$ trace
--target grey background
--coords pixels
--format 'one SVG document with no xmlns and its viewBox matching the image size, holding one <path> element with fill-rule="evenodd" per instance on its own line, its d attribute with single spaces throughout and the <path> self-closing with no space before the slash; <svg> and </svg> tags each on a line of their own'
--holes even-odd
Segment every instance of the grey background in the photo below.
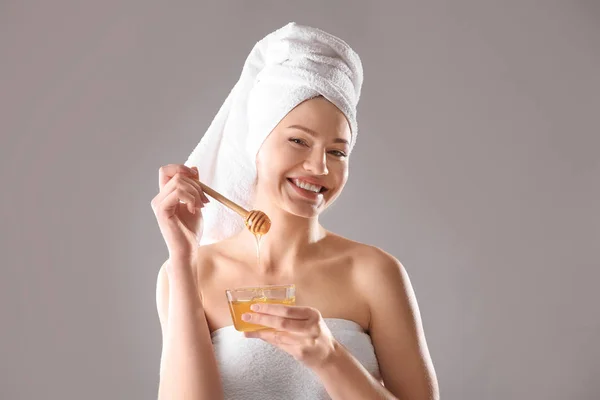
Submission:
<svg viewBox="0 0 600 400">
<path fill-rule="evenodd" d="M 290 21 L 316 26 L 345 38 L 361 55 L 365 69 L 365 85 L 359 109 L 360 136 L 351 163 L 350 181 L 342 197 L 324 217 L 325 226 L 349 237 L 379 246 L 397 256 L 407 268 L 416 291 L 443 399 L 600 399 L 599 303 L 600 189 L 600 5 L 598 1 L 399 1 L 395 2 L 303 1 L 172 2 L 146 1 L 0 1 L 0 199 L 2 272 L 0 282 L 0 399 L 150 399 L 156 397 L 160 348 L 160 333 L 154 295 L 156 274 L 167 253 L 149 204 L 156 191 L 159 165 L 184 162 L 235 82 L 250 48 L 263 36 Z"/>
</svg>

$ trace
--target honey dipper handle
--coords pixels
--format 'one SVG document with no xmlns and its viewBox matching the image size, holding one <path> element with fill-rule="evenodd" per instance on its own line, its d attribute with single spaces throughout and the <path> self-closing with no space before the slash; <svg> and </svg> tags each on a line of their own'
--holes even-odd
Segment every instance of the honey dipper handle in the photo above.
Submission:
<svg viewBox="0 0 600 400">
<path fill-rule="evenodd" d="M 247 210 L 227 198 L 213 189 L 199 181 L 201 187 L 204 192 L 213 198 L 237 213 L 245 219 L 247 218 L 248 212 Z"/>
</svg>

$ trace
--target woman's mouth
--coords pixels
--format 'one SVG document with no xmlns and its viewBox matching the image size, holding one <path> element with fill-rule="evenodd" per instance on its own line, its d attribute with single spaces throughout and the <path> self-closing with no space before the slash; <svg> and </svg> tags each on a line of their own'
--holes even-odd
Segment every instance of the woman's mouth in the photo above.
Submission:
<svg viewBox="0 0 600 400">
<path fill-rule="evenodd" d="M 306 198 L 313 199 L 318 199 L 322 194 L 328 190 L 328 189 L 323 186 L 317 185 L 303 181 L 299 179 L 295 178 L 286 178 L 290 184 L 295 190 L 299 194 Z"/>
<path fill-rule="evenodd" d="M 297 187 L 302 189 L 316 193 L 322 193 L 326 191 L 327 189 L 326 187 L 310 183 L 307 182 L 297 178 L 288 178 L 288 182 L 289 181 Z"/>
</svg>

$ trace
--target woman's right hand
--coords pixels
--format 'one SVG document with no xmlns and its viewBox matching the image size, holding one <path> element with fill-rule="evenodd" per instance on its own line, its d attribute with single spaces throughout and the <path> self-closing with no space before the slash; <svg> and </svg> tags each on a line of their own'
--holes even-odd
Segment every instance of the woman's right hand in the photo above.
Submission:
<svg viewBox="0 0 600 400">
<path fill-rule="evenodd" d="M 169 259 L 176 260 L 192 261 L 202 234 L 202 216 L 201 209 L 209 200 L 203 192 L 199 183 L 197 167 L 190 168 L 181 164 L 170 164 L 160 167 L 159 172 L 159 193 L 152 199 L 151 204 L 169 252 Z"/>
</svg>

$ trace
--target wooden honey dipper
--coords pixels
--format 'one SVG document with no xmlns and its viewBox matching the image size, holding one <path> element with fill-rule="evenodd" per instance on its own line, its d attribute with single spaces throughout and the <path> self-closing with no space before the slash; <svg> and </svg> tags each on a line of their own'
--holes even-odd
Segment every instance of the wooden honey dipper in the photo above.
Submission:
<svg viewBox="0 0 600 400">
<path fill-rule="evenodd" d="M 240 215 L 244 219 L 246 227 L 255 235 L 265 235 L 269 230 L 271 226 L 271 222 L 268 216 L 264 212 L 257 210 L 248 211 L 237 204 L 203 183 L 199 182 L 200 185 L 203 191 L 210 196 Z"/>
</svg>

